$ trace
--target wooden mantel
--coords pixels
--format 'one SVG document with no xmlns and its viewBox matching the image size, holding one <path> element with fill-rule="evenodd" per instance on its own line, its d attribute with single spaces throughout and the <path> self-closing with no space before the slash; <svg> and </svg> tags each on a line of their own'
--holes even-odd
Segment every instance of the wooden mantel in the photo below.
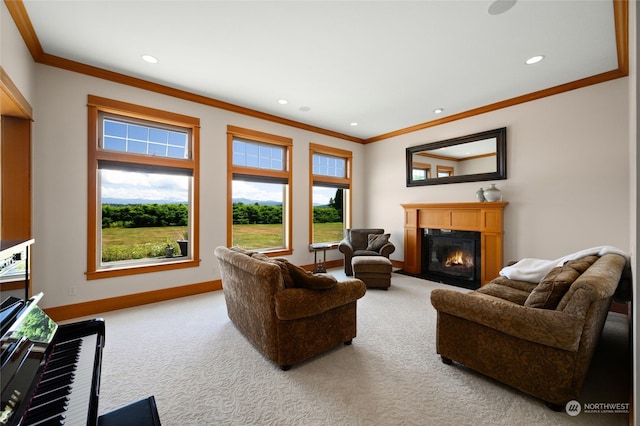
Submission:
<svg viewBox="0 0 640 426">
<path fill-rule="evenodd" d="M 446 229 L 481 232 L 481 284 L 483 285 L 498 276 L 503 266 L 503 211 L 508 202 L 469 202 L 467 203 L 457 203 L 401 204 L 405 211 L 404 230 L 404 270 L 409 273 L 421 274 L 422 230 L 427 228 L 436 229 Z"/>
</svg>

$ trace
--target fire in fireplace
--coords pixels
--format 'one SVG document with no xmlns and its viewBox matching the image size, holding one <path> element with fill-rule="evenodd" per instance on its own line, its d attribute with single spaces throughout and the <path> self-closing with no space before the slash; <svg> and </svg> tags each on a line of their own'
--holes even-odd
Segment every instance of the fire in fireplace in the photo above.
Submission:
<svg viewBox="0 0 640 426">
<path fill-rule="evenodd" d="M 481 249 L 479 232 L 438 229 L 425 229 L 423 234 L 422 255 L 422 276 L 427 279 L 470 289 L 476 289 L 480 287 Z"/>
</svg>

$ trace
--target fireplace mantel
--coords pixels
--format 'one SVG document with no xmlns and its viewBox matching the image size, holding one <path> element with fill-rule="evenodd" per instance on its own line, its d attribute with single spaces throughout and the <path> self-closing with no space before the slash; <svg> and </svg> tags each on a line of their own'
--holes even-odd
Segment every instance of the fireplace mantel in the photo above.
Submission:
<svg viewBox="0 0 640 426">
<path fill-rule="evenodd" d="M 404 230 L 404 270 L 408 273 L 421 274 L 422 229 L 428 228 L 437 229 L 448 229 L 481 232 L 481 284 L 484 285 L 498 275 L 503 266 L 503 211 L 508 202 L 469 202 L 467 203 L 433 203 L 401 204 L 405 211 Z"/>
</svg>

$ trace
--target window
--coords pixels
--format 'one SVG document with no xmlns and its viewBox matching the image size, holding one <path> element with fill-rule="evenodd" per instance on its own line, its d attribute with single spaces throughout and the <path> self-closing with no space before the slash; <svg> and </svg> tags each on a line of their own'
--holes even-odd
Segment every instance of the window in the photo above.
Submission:
<svg viewBox="0 0 640 426">
<path fill-rule="evenodd" d="M 310 144 L 310 210 L 311 214 L 310 221 L 310 243 L 338 243 L 343 237 L 345 228 L 350 227 L 351 171 L 352 153 L 348 151 L 314 144 Z"/>
<path fill-rule="evenodd" d="M 447 166 L 437 165 L 437 176 L 440 177 L 445 177 L 454 176 L 454 167 L 451 166 Z"/>
<path fill-rule="evenodd" d="M 291 254 L 292 239 L 291 232 L 291 161 L 292 139 L 232 126 L 228 126 L 228 202 L 228 245 L 279 255 Z"/>
<path fill-rule="evenodd" d="M 198 266 L 199 262 L 198 218 L 199 190 L 199 119 L 89 95 L 89 157 L 87 278 L 92 279 Z"/>
<path fill-rule="evenodd" d="M 424 163 L 414 162 L 412 168 L 412 176 L 413 180 L 423 180 L 431 178 L 431 165 Z"/>
</svg>

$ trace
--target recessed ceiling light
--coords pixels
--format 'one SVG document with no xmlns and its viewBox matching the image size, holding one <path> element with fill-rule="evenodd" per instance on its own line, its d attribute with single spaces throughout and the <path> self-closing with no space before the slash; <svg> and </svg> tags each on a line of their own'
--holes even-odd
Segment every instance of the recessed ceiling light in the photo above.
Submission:
<svg viewBox="0 0 640 426">
<path fill-rule="evenodd" d="M 303 106 L 298 109 L 302 112 L 307 112 L 311 110 L 311 108 L 307 106 Z"/>
<path fill-rule="evenodd" d="M 440 114 L 445 111 L 444 110 L 443 108 L 437 108 L 432 111 L 436 114 Z"/>
<path fill-rule="evenodd" d="M 278 99 L 278 103 L 282 105 L 284 105 L 288 104 L 288 101 L 284 99 L 280 99 L 279 101 Z"/>
<path fill-rule="evenodd" d="M 498 15 L 506 12 L 512 8 L 515 4 L 517 0 L 495 0 L 489 7 L 487 12 L 491 15 Z"/>
<path fill-rule="evenodd" d="M 531 57 L 524 62 L 528 65 L 530 65 L 535 64 L 543 60 L 546 57 L 543 55 L 539 55 Z"/>
<path fill-rule="evenodd" d="M 356 122 L 351 122 L 350 125 L 351 126 L 353 127 L 358 126 L 358 123 Z"/>
<path fill-rule="evenodd" d="M 158 59 L 152 55 L 144 54 L 143 56 L 142 54 L 142 59 L 146 62 L 153 64 L 158 63 Z"/>
</svg>

